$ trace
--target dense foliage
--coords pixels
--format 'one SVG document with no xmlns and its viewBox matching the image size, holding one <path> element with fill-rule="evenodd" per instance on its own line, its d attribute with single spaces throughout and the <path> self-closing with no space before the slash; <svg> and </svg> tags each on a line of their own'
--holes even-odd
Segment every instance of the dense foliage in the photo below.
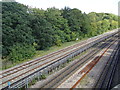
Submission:
<svg viewBox="0 0 120 90">
<path fill-rule="evenodd" d="M 35 53 L 35 49 L 32 45 L 22 44 L 15 44 L 17 45 L 13 45 L 12 48 L 10 48 L 11 51 L 9 55 L 9 59 L 14 62 L 17 61 L 24 60 L 32 57 Z"/>
<path fill-rule="evenodd" d="M 31 8 L 22 4 L 15 2 L 3 3 L 2 6 L 2 29 L 3 35 L 2 33 L 3 41 L 2 39 L 3 44 L 2 47 L 3 58 L 7 58 L 12 61 L 18 61 L 30 58 L 34 55 L 36 50 L 40 50 L 47 49 L 51 46 L 56 45 L 60 46 L 62 43 L 67 42 L 74 41 L 77 39 L 75 38 L 81 39 L 87 37 L 91 37 L 106 32 L 106 31 L 114 29 L 118 27 L 118 18 L 116 15 L 107 13 L 98 13 L 92 12 L 88 14 L 84 13 L 82 13 L 79 9 L 75 8 L 72 9 L 68 7 L 64 7 L 66 8 L 60 10 L 54 7 L 53 8 L 49 8 L 46 10 L 35 8 Z"/>
</svg>

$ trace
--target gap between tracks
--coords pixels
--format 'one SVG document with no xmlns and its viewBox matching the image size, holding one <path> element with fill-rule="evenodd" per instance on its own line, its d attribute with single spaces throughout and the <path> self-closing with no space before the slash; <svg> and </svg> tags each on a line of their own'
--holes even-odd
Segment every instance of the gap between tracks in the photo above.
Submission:
<svg viewBox="0 0 120 90">
<path fill-rule="evenodd" d="M 116 41 L 114 42 L 108 47 L 107 48 L 101 55 L 96 57 L 93 61 L 88 64 L 80 73 L 83 73 L 84 71 L 84 75 L 69 89 L 72 90 L 73 90 L 84 77 L 88 74 L 91 70 L 97 63 L 102 57 L 106 52 Z M 87 68 L 87 72 L 86 70 Z M 86 71 L 86 72 L 85 73 L 85 71 Z"/>
</svg>

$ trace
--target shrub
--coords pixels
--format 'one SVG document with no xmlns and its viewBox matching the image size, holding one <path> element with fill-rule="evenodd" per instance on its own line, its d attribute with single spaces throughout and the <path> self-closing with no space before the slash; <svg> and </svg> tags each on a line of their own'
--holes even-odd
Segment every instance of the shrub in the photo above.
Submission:
<svg viewBox="0 0 120 90">
<path fill-rule="evenodd" d="M 16 62 L 17 61 L 22 61 L 22 60 L 31 58 L 35 53 L 35 49 L 32 45 L 24 44 L 17 44 L 13 46 L 9 49 L 11 50 L 9 56 L 8 55 L 9 60 Z"/>
</svg>

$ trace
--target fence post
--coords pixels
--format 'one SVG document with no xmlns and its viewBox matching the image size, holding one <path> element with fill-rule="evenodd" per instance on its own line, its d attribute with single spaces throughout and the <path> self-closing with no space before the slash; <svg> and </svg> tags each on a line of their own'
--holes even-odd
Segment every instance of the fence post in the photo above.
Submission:
<svg viewBox="0 0 120 90">
<path fill-rule="evenodd" d="M 26 88 L 28 88 L 28 77 L 26 80 Z"/>
</svg>

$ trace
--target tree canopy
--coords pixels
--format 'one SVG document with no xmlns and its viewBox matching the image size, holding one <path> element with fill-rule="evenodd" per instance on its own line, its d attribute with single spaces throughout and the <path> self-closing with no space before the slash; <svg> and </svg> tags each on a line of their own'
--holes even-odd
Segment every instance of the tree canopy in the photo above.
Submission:
<svg viewBox="0 0 120 90">
<path fill-rule="evenodd" d="M 70 9 L 72 8 L 66 7 L 60 10 L 54 7 L 53 8 L 49 8 L 46 10 L 36 8 L 32 8 L 28 6 L 15 2 L 6 2 L 2 3 L 2 41 L 2 45 L 3 49 L 2 50 L 3 58 L 7 58 L 12 61 L 16 62 L 17 61 L 26 59 L 31 57 L 34 56 L 36 50 L 50 49 L 48 48 L 55 45 L 60 46 L 62 43 L 67 42 L 74 41 L 77 39 L 75 38 L 81 39 L 86 37 L 90 37 L 98 35 L 110 30 L 114 29 L 118 27 L 118 16 L 108 13 L 100 13 L 92 12 L 88 14 L 87 14 L 76 8 Z"/>
</svg>

